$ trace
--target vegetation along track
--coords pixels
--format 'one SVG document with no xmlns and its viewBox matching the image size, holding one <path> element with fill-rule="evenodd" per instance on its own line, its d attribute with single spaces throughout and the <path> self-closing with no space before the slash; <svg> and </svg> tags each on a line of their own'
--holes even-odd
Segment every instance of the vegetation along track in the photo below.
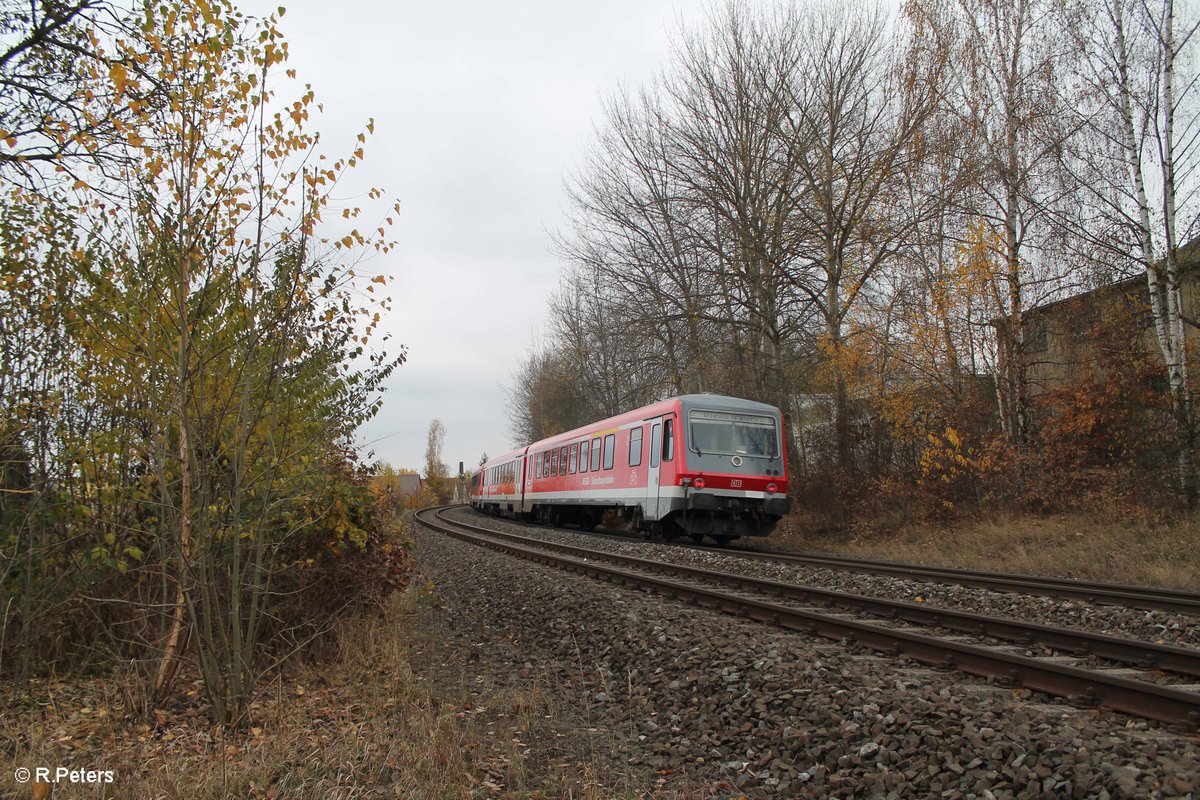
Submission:
<svg viewBox="0 0 1200 800">
<path fill-rule="evenodd" d="M 1083 705 L 1098 705 L 1194 730 L 1200 725 L 1200 686 L 1174 686 L 1132 678 L 1133 670 L 1078 665 L 1086 656 L 1132 664 L 1162 679 L 1167 672 L 1192 677 L 1200 676 L 1200 651 L 1124 638 L 776 582 L 526 538 L 444 518 L 445 507 L 418 511 L 417 520 L 430 528 L 476 544 L 557 567 L 648 590 L 790 629 L 861 644 L 878 651 L 976 675 L 998 678 L 1010 684 L 1066 698 Z M 1008 648 L 979 644 L 976 640 L 996 638 L 1044 646 L 1071 656 L 1037 657 Z M 831 606 L 857 614 L 887 617 L 886 624 L 868 622 L 827 609 Z M 970 634 L 935 635 L 912 628 L 912 624 Z M 758 598 L 764 595 L 785 599 L 788 606 Z M 598 559 L 621 566 L 600 565 Z"/>
</svg>

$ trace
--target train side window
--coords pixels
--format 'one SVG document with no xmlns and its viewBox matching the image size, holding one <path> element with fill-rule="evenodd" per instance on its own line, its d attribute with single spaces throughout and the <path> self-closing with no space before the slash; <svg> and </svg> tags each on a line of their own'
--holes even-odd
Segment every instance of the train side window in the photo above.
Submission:
<svg viewBox="0 0 1200 800">
<path fill-rule="evenodd" d="M 640 426 L 630 430 L 629 453 L 629 466 L 633 467 L 640 466 L 642 459 L 642 450 L 643 428 Z"/>
<path fill-rule="evenodd" d="M 578 455 L 578 444 L 573 444 L 570 446 L 569 461 L 569 473 L 574 475 L 577 471 Z"/>
<path fill-rule="evenodd" d="M 609 434 L 604 439 L 603 462 L 603 469 L 608 470 L 613 469 L 615 450 L 615 434 Z"/>
<path fill-rule="evenodd" d="M 601 438 L 593 438 L 591 445 L 592 450 L 591 457 L 591 468 L 592 472 L 600 470 L 601 460 Z"/>
<path fill-rule="evenodd" d="M 660 430 L 661 424 L 655 423 L 652 427 L 650 442 L 650 459 L 649 466 L 652 468 L 659 466 L 660 448 Z"/>
<path fill-rule="evenodd" d="M 551 477 L 556 477 L 559 473 L 559 463 L 558 450 L 556 449 L 552 451 L 551 460 Z"/>
<path fill-rule="evenodd" d="M 589 446 L 590 442 L 586 440 L 580 444 L 579 471 L 582 473 L 588 471 L 589 465 Z"/>
<path fill-rule="evenodd" d="M 568 447 L 564 445 L 560 449 L 560 475 L 566 475 L 568 466 Z"/>
<path fill-rule="evenodd" d="M 670 462 L 673 458 L 673 419 L 665 419 L 664 423 L 662 443 L 662 462 Z"/>
<path fill-rule="evenodd" d="M 533 473 L 536 478 L 542 478 L 542 454 L 539 452 L 534 455 L 534 469 Z"/>
</svg>

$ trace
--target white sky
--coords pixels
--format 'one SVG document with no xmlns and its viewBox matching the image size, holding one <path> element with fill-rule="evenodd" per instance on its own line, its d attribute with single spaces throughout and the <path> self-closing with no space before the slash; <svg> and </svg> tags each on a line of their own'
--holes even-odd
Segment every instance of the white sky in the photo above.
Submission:
<svg viewBox="0 0 1200 800">
<path fill-rule="evenodd" d="M 678 21 L 695 24 L 704 16 L 702 0 L 512 0 L 503 3 L 480 0 L 345 0 L 284 0 L 287 11 L 280 25 L 301 84 L 311 83 L 326 112 L 313 121 L 330 156 L 350 155 L 356 134 L 372 116 L 377 124 L 352 187 L 378 186 L 402 203 L 396 234 L 400 247 L 366 267 L 395 277 L 389 288 L 396 305 L 386 325 L 394 343 L 408 344 L 410 357 L 389 379 L 381 413 L 362 430 L 363 447 L 396 466 L 422 469 L 428 425 L 436 416 L 447 428 L 443 459 L 453 472 L 461 459 L 469 469 L 484 451 L 495 456 L 509 449 L 504 388 L 546 317 L 546 299 L 557 286 L 558 268 L 547 232 L 561 228 L 566 200 L 562 182 L 589 145 L 593 126 L 601 122 L 600 101 L 623 84 L 635 87 L 647 83 L 666 62 Z M 242 11 L 260 17 L 280 5 L 259 0 L 241 0 Z M 351 202 L 357 189 L 347 187 L 343 199 Z"/>
</svg>

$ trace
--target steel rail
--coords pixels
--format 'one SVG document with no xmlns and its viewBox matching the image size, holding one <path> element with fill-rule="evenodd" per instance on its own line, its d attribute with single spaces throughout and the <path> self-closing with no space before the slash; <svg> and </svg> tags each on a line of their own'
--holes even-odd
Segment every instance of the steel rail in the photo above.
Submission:
<svg viewBox="0 0 1200 800">
<path fill-rule="evenodd" d="M 1037 643 L 1078 656 L 1091 655 L 1136 666 L 1145 670 L 1155 669 L 1191 676 L 1200 676 L 1200 650 L 1081 630 L 1077 630 L 950 609 L 763 579 L 731 573 L 600 551 L 493 530 L 457 520 L 443 520 L 484 534 L 535 547 L 546 547 L 582 558 L 598 558 L 636 568 L 683 575 L 735 588 L 776 595 L 788 599 L 815 603 L 922 625 L 934 625 L 979 636 L 988 636 L 1027 645 Z"/>
<path fill-rule="evenodd" d="M 1097 705 L 1194 730 L 1200 725 L 1200 693 L 1195 693 L 977 646 L 796 608 L 731 595 L 718 591 L 620 569 L 564 555 L 555 555 L 543 549 L 531 548 L 493 538 L 492 532 L 482 536 L 463 530 L 464 524 L 439 518 L 440 507 L 418 511 L 415 518 L 426 526 L 468 542 L 519 557 L 617 583 L 639 587 L 784 628 L 841 641 L 856 642 L 874 650 L 932 665 L 986 677 L 995 677 L 1012 684 L 1066 698 L 1084 705 Z M 426 519 L 432 513 L 439 519 Z"/>
<path fill-rule="evenodd" d="M 1179 590 L 1114 583 L 1082 581 L 1074 579 L 945 567 L 934 567 L 912 564 L 846 557 L 789 553 L 782 551 L 763 551 L 737 550 L 738 555 L 754 553 L 753 557 L 800 563 L 825 568 L 866 572 L 874 574 L 958 584 L 1001 591 L 1077 598 L 1104 605 L 1119 605 L 1148 610 L 1159 610 L 1200 616 L 1200 593 Z"/>
<path fill-rule="evenodd" d="M 919 581 L 961 585 L 1001 592 L 1079 599 L 1102 605 L 1111 605 L 1200 616 L 1200 592 L 1114 583 L 1086 581 L 1075 579 L 934 566 L 842 556 L 812 554 L 784 551 L 724 547 L 675 542 L 672 546 L 709 551 L 727 556 L 798 564 L 818 568 L 861 572 Z M 592 531 L 583 534 L 634 542 L 634 537 L 624 534 Z M 566 528 L 556 529 L 577 534 L 582 531 Z"/>
</svg>

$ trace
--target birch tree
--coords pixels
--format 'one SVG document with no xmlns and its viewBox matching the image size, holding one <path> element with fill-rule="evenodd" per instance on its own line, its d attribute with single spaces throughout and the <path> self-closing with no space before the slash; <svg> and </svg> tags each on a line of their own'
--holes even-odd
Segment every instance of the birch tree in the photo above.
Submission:
<svg viewBox="0 0 1200 800">
<path fill-rule="evenodd" d="M 113 55 L 89 72 L 94 86 L 118 97 L 132 115 L 122 131 L 129 158 L 123 177 L 133 199 L 115 206 L 104 192 L 94 194 L 89 223 L 105 237 L 101 268 L 89 271 L 93 365 L 153 387 L 145 399 L 151 413 L 144 458 L 154 471 L 165 535 L 152 543 L 164 566 L 165 610 L 151 690 L 157 698 L 168 692 L 179 661 L 194 652 L 216 718 L 226 724 L 245 724 L 258 675 L 276 577 L 287 566 L 285 553 L 332 510 L 314 508 L 315 476 L 347 434 L 374 412 L 370 395 L 398 360 L 379 355 L 365 368 L 354 369 L 389 302 L 375 294 L 384 276 L 355 291 L 355 250 L 388 251 L 383 224 L 375 237 L 351 228 L 343 237 L 321 239 L 316 232 L 338 178 L 363 157 L 364 131 L 352 156 L 324 164 L 307 124 L 317 104 L 310 89 L 281 109 L 272 82 L 287 79 L 287 49 L 274 16 L 251 23 L 227 2 L 146 8 L 139 38 L 119 41 Z M 145 84 L 162 91 L 168 102 L 146 102 Z M 81 180 L 75 190 L 91 194 L 94 189 Z M 346 523 L 339 535 L 360 535 Z M 360 209 L 345 209 L 345 218 L 358 217 Z"/>
<path fill-rule="evenodd" d="M 1185 314 L 1179 256 L 1182 243 L 1196 232 L 1197 210 L 1193 196 L 1197 185 L 1194 169 L 1200 123 L 1195 88 L 1197 75 L 1190 53 L 1199 20 L 1172 1 L 1098 0 L 1071 6 L 1070 25 L 1091 101 L 1079 114 L 1092 139 L 1084 158 L 1098 167 L 1090 172 L 1090 199 L 1115 230 L 1117 245 L 1145 274 L 1155 339 L 1166 367 L 1177 450 L 1176 474 L 1179 492 L 1189 506 L 1196 502 L 1194 403 L 1190 383 Z"/>
<path fill-rule="evenodd" d="M 1055 103 L 1059 58 L 1051 5 L 1041 0 L 960 0 L 948 5 L 932 0 L 908 5 L 909 13 L 946 48 L 948 75 L 939 90 L 942 112 L 963 121 L 976 172 L 972 191 L 960 196 L 969 213 L 997 231 L 995 256 L 1003 265 L 996 290 L 1004 300 L 994 324 L 998 353 L 994 367 L 1001 424 L 1011 443 L 1025 445 L 1029 431 L 1026 371 L 1027 349 L 1021 324 L 1025 310 L 1055 291 L 1051 262 L 1038 249 L 1049 243 L 1047 217 L 1054 198 L 1048 174 L 1053 170 L 1065 136 L 1059 125 L 1065 111 Z"/>
</svg>

